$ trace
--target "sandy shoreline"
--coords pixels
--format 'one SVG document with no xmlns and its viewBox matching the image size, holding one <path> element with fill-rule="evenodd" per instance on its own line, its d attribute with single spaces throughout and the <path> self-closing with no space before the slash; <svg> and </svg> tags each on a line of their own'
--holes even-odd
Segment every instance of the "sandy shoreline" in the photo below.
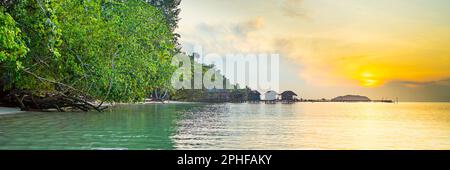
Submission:
<svg viewBox="0 0 450 170">
<path fill-rule="evenodd" d="M 24 112 L 19 110 L 21 109 L 17 108 L 12 108 L 4 107 L 0 107 L 0 115 L 11 114 L 20 113 Z"/>
<path fill-rule="evenodd" d="M 103 106 L 113 107 L 116 105 L 121 105 L 138 104 L 185 104 L 194 103 L 196 102 L 192 102 L 174 101 L 166 101 L 163 103 L 164 102 L 154 101 L 145 101 L 147 102 L 135 103 L 113 103 L 115 104 L 108 103 L 104 103 Z M 20 108 L 6 107 L 1 107 L 0 105 L 0 115 L 13 114 L 26 112 L 28 111 L 21 111 Z"/>
<path fill-rule="evenodd" d="M 201 103 L 199 102 L 193 102 L 179 101 L 175 101 L 169 100 L 171 101 L 163 101 L 165 102 L 157 101 L 149 101 L 133 103 L 119 103 L 109 104 L 109 106 L 120 105 L 138 104 L 186 104 Z"/>
</svg>

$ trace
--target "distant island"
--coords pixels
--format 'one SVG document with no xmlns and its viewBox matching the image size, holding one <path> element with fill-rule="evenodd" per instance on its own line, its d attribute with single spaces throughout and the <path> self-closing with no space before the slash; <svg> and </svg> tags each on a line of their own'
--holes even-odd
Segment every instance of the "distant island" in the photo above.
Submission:
<svg viewBox="0 0 450 170">
<path fill-rule="evenodd" d="M 391 103 L 398 103 L 398 98 L 396 101 L 387 99 L 376 100 L 372 100 L 369 98 L 365 96 L 357 95 L 346 95 L 344 96 L 339 96 L 332 99 L 328 102 L 374 102 Z"/>
<path fill-rule="evenodd" d="M 365 96 L 355 95 L 347 95 L 343 96 L 339 96 L 332 99 L 330 100 L 333 102 L 369 102 L 373 101 L 369 98 Z"/>
</svg>

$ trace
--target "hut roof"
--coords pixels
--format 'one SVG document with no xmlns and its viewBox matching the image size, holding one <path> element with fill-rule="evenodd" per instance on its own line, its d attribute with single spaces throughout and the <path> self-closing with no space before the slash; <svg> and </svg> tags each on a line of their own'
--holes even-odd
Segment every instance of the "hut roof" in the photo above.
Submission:
<svg viewBox="0 0 450 170">
<path fill-rule="evenodd" d="M 278 93 L 272 90 L 269 91 L 268 91 L 264 94 L 272 93 L 276 93 L 276 94 Z"/>
<path fill-rule="evenodd" d="M 297 96 L 297 94 L 292 91 L 285 91 L 282 93 L 280 94 L 284 96 L 286 95 L 291 96 L 292 95 L 293 96 Z"/>
<path fill-rule="evenodd" d="M 249 93 L 252 94 L 261 95 L 261 93 L 256 90 L 254 90 Z"/>
</svg>

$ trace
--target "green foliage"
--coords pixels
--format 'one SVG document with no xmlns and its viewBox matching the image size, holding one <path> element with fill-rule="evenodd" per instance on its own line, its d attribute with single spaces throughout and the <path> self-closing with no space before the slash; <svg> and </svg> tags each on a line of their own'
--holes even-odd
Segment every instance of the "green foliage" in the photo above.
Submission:
<svg viewBox="0 0 450 170">
<path fill-rule="evenodd" d="M 182 89 L 178 90 L 171 95 L 171 100 L 202 102 L 238 102 L 246 100 L 247 94 L 251 89 L 247 87 L 243 89 L 239 88 L 239 84 L 231 84 L 229 79 L 218 71 L 215 65 L 202 64 L 195 61 L 195 57 L 199 54 L 193 53 L 195 54 L 189 55 L 191 66 L 189 75 L 180 75 L 180 79 L 186 76 L 190 79 L 191 85 L 191 89 Z M 201 74 L 202 78 L 209 78 L 204 76 L 208 71 L 212 70 L 221 76 L 223 80 L 223 88 L 228 87 L 225 89 L 206 89 L 203 85 L 202 89 L 194 89 L 194 81 L 195 67 L 201 68 Z M 215 81 L 215 76 L 211 76 L 211 81 Z M 225 95 L 228 98 L 224 98 Z M 231 89 L 228 88 L 231 86 Z"/>
<path fill-rule="evenodd" d="M 150 4 L 156 7 L 164 13 L 165 19 L 167 23 L 173 32 L 176 29 L 178 24 L 179 18 L 178 16 L 181 10 L 180 11 L 179 6 L 181 2 L 181 0 L 143 0 Z"/>
<path fill-rule="evenodd" d="M 177 51 L 175 52 L 180 52 L 178 39 L 180 38 L 180 34 L 174 33 L 176 28 L 178 27 L 178 22 L 180 19 L 178 14 L 182 11 L 179 7 L 181 0 L 143 0 L 146 2 L 159 9 L 164 14 L 165 20 L 171 30 L 174 34 L 173 35 L 173 41 L 177 47 Z"/>
<path fill-rule="evenodd" d="M 3 7 L 0 6 L 0 80 L 6 80 L 10 81 L 17 78 L 17 74 L 15 74 L 18 70 L 22 69 L 22 64 L 19 59 L 25 56 L 28 50 L 23 41 L 20 29 L 16 25 L 15 21 L 9 14 L 5 12 Z M 11 84 L 6 84 L 7 88 Z M 4 74 L 9 73 L 11 74 Z"/>
<path fill-rule="evenodd" d="M 17 89 L 31 91 L 38 93 L 63 93 L 75 96 L 80 95 L 98 100 L 114 102 L 121 102 L 140 101 L 154 89 L 168 89 L 171 75 L 174 69 L 170 64 L 174 49 L 173 34 L 162 13 L 154 7 L 141 0 L 130 0 L 126 1 L 118 0 L 56 0 L 52 1 L 42 0 L 17 0 L 7 11 L 11 16 L 4 13 L 0 16 L 2 20 L 1 28 L 10 32 L 16 37 L 6 36 L 5 37 L 16 41 L 5 41 L 3 32 L 1 40 L 10 43 L 15 42 L 17 47 L 7 49 L 5 53 L 12 54 L 8 58 L 16 60 L 23 65 L 23 70 L 1 70 L 0 74 L 15 72 L 19 75 L 16 81 L 7 81 Z M 0 57 L 0 66 L 4 64 L 5 57 Z M 30 49 L 27 55 L 24 44 Z M 9 43 L 5 47 L 13 47 Z M 21 30 L 24 36 L 21 38 Z M 2 43 L 2 55 L 4 50 Z"/>
<path fill-rule="evenodd" d="M 20 29 L 24 34 L 23 38 L 28 48 L 30 49 L 26 56 L 20 59 L 23 66 L 23 69 L 18 72 L 18 79 L 9 82 L 14 89 L 40 91 L 55 90 L 54 84 L 49 82 L 42 81 L 42 79 L 48 79 L 52 81 L 57 81 L 65 75 L 61 74 L 64 68 L 62 63 L 66 60 L 61 55 L 59 49 L 61 42 L 61 31 L 58 26 L 59 25 L 57 16 L 51 6 L 53 2 L 34 0 L 16 0 L 14 5 L 9 8 L 9 12 L 16 22 Z M 40 76 L 40 80 L 35 76 Z"/>
<path fill-rule="evenodd" d="M 92 95 L 102 98 L 106 96 L 107 101 L 118 101 L 123 102 L 141 100 L 154 88 L 167 87 L 168 79 L 172 69 L 170 65 L 171 53 L 173 46 L 170 41 L 172 35 L 164 20 L 163 16 L 154 8 L 140 1 L 139 0 L 122 2 L 118 1 L 107 1 L 99 3 L 94 1 L 84 1 L 83 5 L 67 1 L 63 2 L 57 9 L 62 12 L 59 15 L 64 18 L 61 23 L 61 28 L 63 31 L 65 54 L 77 63 L 79 67 L 75 69 L 77 71 L 72 81 L 82 78 L 88 79 L 80 83 L 84 89 L 88 89 Z"/>
</svg>

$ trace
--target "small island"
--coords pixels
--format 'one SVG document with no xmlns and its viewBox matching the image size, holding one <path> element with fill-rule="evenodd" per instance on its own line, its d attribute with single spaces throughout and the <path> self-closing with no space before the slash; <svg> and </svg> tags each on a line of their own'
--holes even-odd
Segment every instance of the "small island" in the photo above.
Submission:
<svg viewBox="0 0 450 170">
<path fill-rule="evenodd" d="M 365 96 L 357 95 L 347 95 L 343 96 L 339 96 L 334 98 L 329 101 L 332 102 L 373 102 L 390 103 L 398 103 L 398 98 L 396 101 L 388 99 L 375 100 L 371 100 L 371 99 Z"/>
<path fill-rule="evenodd" d="M 373 101 L 369 98 L 365 96 L 357 95 L 347 95 L 343 96 L 339 96 L 332 99 L 330 100 L 333 102 L 369 102 Z"/>
</svg>

